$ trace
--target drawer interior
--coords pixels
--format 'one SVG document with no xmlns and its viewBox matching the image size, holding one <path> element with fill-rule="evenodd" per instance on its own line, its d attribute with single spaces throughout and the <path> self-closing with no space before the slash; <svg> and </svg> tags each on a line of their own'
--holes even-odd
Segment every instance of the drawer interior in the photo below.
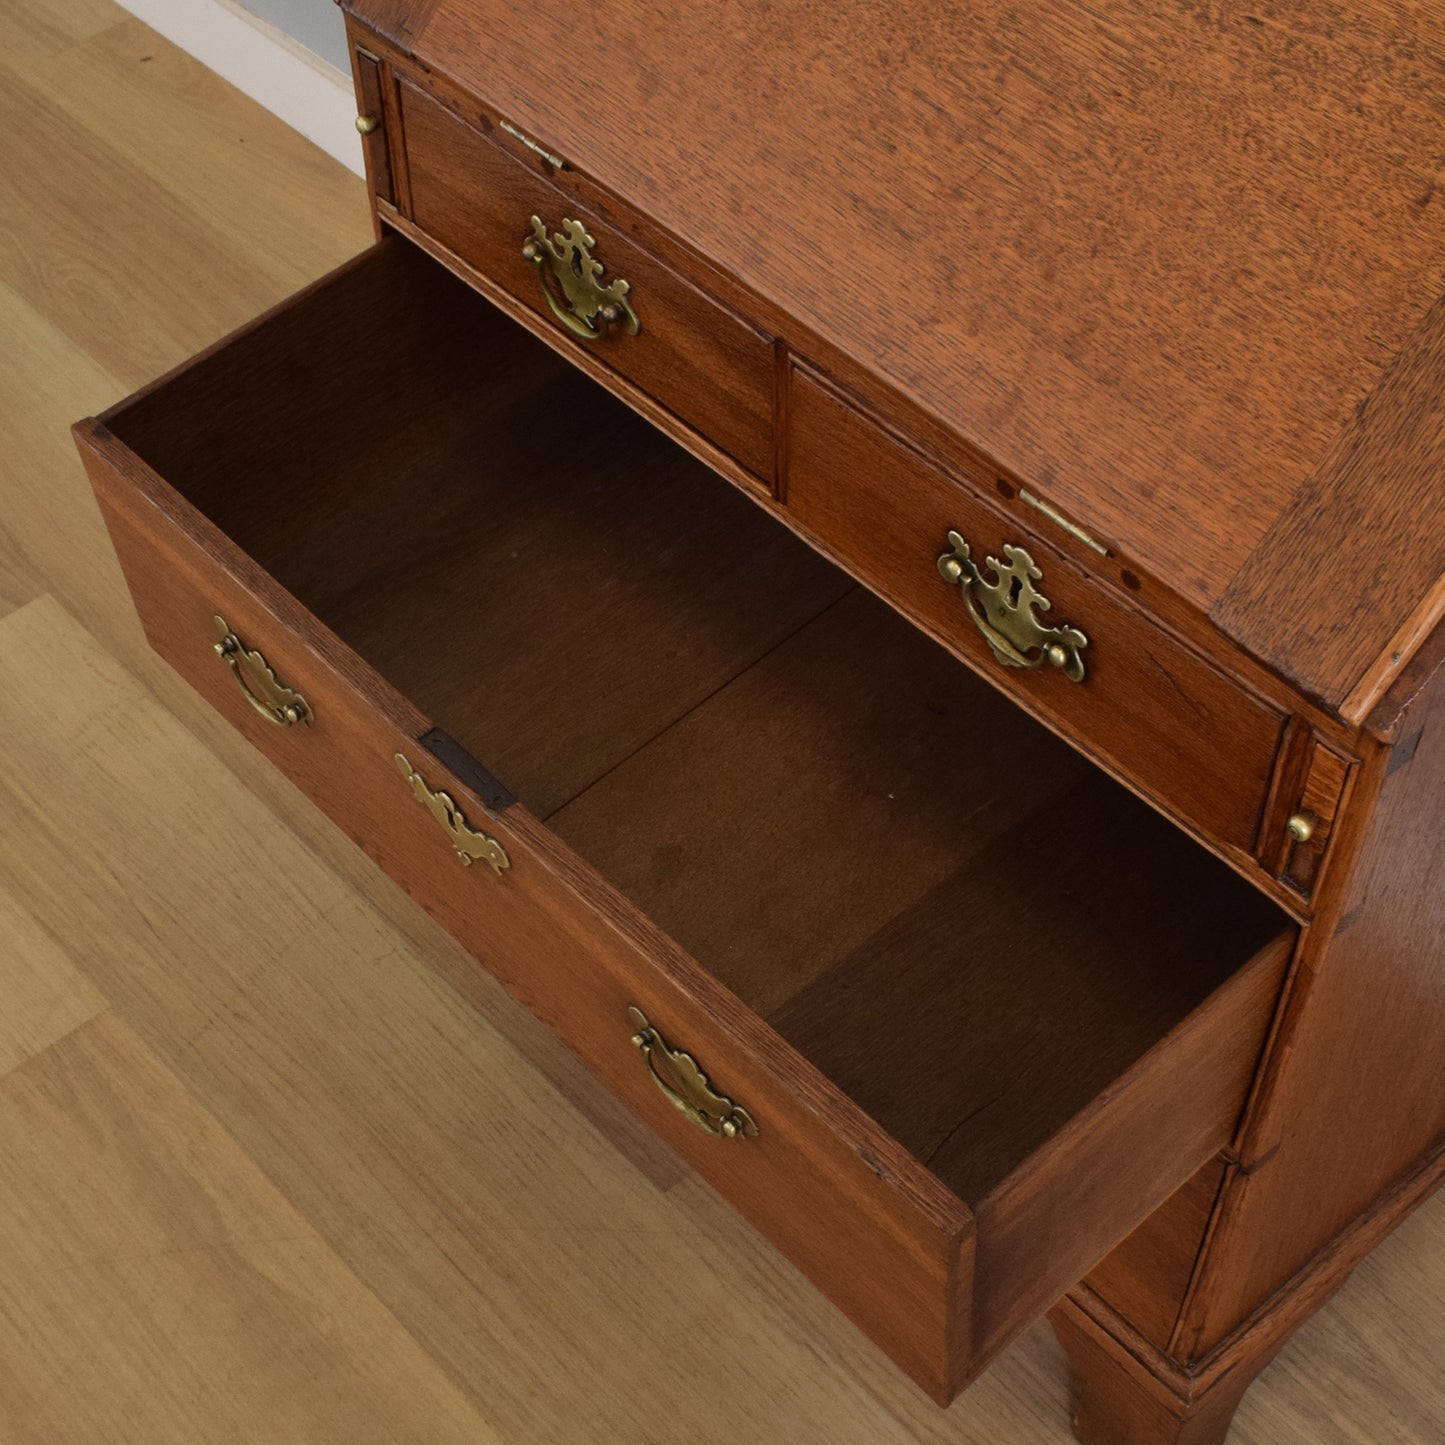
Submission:
<svg viewBox="0 0 1445 1445">
<path fill-rule="evenodd" d="M 1268 900 L 630 410 L 409 245 L 396 241 L 110 416 L 109 428 L 594 866 L 970 1204 L 979 1200 L 1289 925 Z"/>
</svg>

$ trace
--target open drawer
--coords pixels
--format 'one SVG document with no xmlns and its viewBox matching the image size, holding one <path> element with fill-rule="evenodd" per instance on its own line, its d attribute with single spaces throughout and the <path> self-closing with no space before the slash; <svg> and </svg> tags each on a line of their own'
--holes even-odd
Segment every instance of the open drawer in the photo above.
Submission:
<svg viewBox="0 0 1445 1445">
<path fill-rule="evenodd" d="M 1231 1139 L 1278 994 L 1293 930 L 1269 902 L 724 482 L 409 244 L 391 239 L 76 433 L 149 637 L 163 654 L 934 1396 L 946 1400 Z"/>
</svg>

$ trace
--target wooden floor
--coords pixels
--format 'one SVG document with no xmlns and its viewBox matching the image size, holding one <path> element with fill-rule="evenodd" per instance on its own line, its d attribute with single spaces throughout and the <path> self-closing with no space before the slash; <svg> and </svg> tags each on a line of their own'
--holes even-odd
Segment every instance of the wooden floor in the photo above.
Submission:
<svg viewBox="0 0 1445 1445">
<path fill-rule="evenodd" d="M 0 161 L 0 1445 L 508 1442 L 512 1445 L 702 1442 L 804 1445 L 1044 1445 L 1069 1439 L 1063 1361 L 1046 1330 L 1036 1329 L 948 1412 L 939 1412 L 697 1181 L 594 1090 L 583 1070 L 498 991 L 479 1016 L 438 980 L 431 965 L 460 966 L 454 945 L 147 652 L 65 430 L 369 242 L 360 182 L 105 0 L 1 0 Z M 1379 1251 L 1250 1392 L 1233 1438 L 1243 1445 L 1445 1441 L 1445 1196 Z"/>
</svg>

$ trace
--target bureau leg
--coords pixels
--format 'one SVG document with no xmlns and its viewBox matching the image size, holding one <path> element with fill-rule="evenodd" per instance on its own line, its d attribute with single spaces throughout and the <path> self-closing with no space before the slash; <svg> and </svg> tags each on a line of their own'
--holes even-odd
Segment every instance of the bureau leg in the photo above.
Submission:
<svg viewBox="0 0 1445 1445">
<path fill-rule="evenodd" d="M 1155 1369 L 1129 1351 L 1071 1299 L 1065 1299 L 1049 1313 L 1050 1324 L 1070 1360 L 1074 1433 L 1083 1445 L 1224 1445 L 1235 1413 L 1245 1392 L 1271 1356 L 1235 1363 L 1232 1368 L 1205 1376 L 1193 1377 L 1155 1351 Z"/>
</svg>

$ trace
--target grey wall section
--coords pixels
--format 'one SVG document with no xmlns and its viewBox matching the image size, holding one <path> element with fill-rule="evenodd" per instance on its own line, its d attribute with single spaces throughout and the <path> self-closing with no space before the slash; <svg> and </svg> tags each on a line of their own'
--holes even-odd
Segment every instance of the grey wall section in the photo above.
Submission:
<svg viewBox="0 0 1445 1445">
<path fill-rule="evenodd" d="M 350 65 L 341 11 L 333 0 L 240 0 L 245 8 L 289 35 L 301 44 L 342 70 L 349 73 Z"/>
</svg>

